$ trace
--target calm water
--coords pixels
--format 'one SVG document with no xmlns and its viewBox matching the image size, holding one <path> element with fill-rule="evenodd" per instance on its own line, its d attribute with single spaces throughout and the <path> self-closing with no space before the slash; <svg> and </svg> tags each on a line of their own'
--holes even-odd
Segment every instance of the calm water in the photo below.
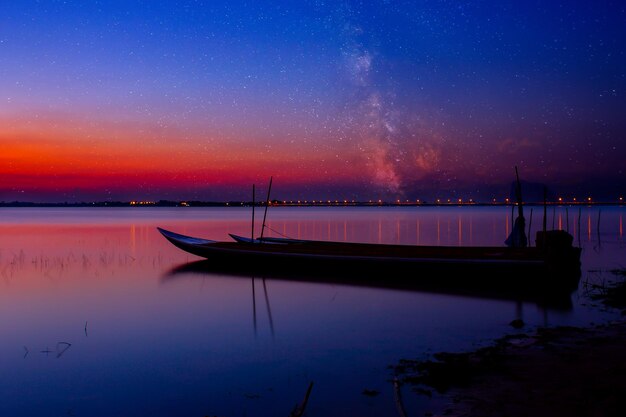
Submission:
<svg viewBox="0 0 626 417">
<path fill-rule="evenodd" d="M 616 317 L 590 305 L 582 285 L 571 296 L 571 305 L 550 308 L 534 301 L 393 290 L 201 273 L 172 273 L 172 269 L 198 259 L 179 251 L 164 240 L 154 228 L 158 225 L 180 233 L 227 240 L 227 233 L 250 235 L 249 208 L 152 209 L 0 209 L 0 416 L 286 416 L 301 399 L 310 380 L 316 382 L 307 409 L 307 416 L 396 416 L 389 366 L 404 358 L 419 358 L 436 351 L 468 349 L 513 331 L 507 323 L 521 316 L 531 327 L 547 325 L 583 325 Z M 278 233 L 300 238 L 434 245 L 501 245 L 511 226 L 511 210 L 503 207 L 385 208 L 337 208 L 271 209 L 269 226 Z M 579 215 L 578 208 L 548 210 L 548 227 L 569 229 L 584 249 L 581 281 L 609 279 L 608 269 L 626 266 L 623 226 L 626 207 L 602 207 L 599 234 L 597 230 L 599 207 L 583 207 Z M 405 387 L 402 393 L 408 413 L 421 416 L 429 404 Z M 534 230 L 542 223 L 536 207 L 532 226 Z M 373 398 L 362 395 L 364 388 L 381 392 Z"/>
</svg>

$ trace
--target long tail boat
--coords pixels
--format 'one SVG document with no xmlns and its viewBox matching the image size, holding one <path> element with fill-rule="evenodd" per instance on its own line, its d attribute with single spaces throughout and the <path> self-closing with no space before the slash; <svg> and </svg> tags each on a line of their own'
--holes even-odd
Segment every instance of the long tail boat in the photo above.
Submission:
<svg viewBox="0 0 626 417">
<path fill-rule="evenodd" d="M 580 259 L 581 249 L 572 246 L 573 237 L 564 231 L 537 232 L 536 247 L 469 247 L 397 245 L 288 239 L 277 238 L 249 239 L 234 235 L 235 241 L 217 241 L 183 235 L 159 228 L 159 232 L 175 246 L 189 253 L 205 258 L 222 266 L 235 269 L 252 265 L 256 270 L 309 271 L 315 270 L 354 271 L 366 273 L 384 273 L 395 272 L 404 279 L 408 279 L 410 273 L 417 271 L 442 271 L 461 272 L 468 279 L 472 272 L 495 274 L 504 279 L 508 276 L 524 276 L 528 279 L 541 277 L 548 273 L 552 276 L 580 276 Z"/>
</svg>

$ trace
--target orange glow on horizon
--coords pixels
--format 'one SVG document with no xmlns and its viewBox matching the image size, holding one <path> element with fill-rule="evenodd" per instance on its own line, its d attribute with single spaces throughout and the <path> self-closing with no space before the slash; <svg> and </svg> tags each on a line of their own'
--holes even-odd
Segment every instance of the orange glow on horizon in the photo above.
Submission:
<svg viewBox="0 0 626 417">
<path fill-rule="evenodd" d="M 0 174 L 4 180 L 4 188 L 8 185 L 14 190 L 23 189 L 52 191 L 78 189 L 85 190 L 153 188 L 209 186 L 217 185 L 238 186 L 264 180 L 271 175 L 280 179 L 282 185 L 307 184 L 314 180 L 318 182 L 348 183 L 358 176 L 360 167 L 334 161 L 334 155 L 298 151 L 298 145 L 273 147 L 269 152 L 264 145 L 252 140 L 237 139 L 212 141 L 197 134 L 199 140 L 193 141 L 186 137 L 182 140 L 175 136 L 166 139 L 139 126 L 125 126 L 125 130 L 115 126 L 97 127 L 84 126 L 78 127 L 69 122 L 40 121 L 37 126 L 26 125 L 2 119 L 3 125 L 0 129 L 0 142 L 3 151 L 0 155 Z M 318 169 L 320 157 L 333 162 L 325 164 L 323 170 Z"/>
</svg>

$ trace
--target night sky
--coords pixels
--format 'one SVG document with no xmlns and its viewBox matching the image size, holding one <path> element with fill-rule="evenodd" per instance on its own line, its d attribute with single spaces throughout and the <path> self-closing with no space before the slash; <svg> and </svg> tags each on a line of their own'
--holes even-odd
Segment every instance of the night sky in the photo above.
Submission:
<svg viewBox="0 0 626 417">
<path fill-rule="evenodd" d="M 508 193 L 516 164 L 525 181 L 548 184 L 552 194 L 617 200 L 626 190 L 626 4 L 622 1 L 479 1 L 464 5 L 457 1 L 88 1 L 41 1 L 0 1 L 0 201 L 68 201 L 154 199 L 223 200 L 249 198 L 251 183 L 264 186 L 273 174 L 275 197 L 289 199 L 501 198 Z"/>
</svg>

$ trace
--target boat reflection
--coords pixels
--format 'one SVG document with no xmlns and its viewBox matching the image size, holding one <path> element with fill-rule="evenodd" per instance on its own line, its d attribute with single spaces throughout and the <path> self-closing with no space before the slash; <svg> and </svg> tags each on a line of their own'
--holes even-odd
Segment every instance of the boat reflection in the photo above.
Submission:
<svg viewBox="0 0 626 417">
<path fill-rule="evenodd" d="M 274 325 L 273 320 L 269 298 L 267 288 L 266 282 L 265 278 L 262 278 L 262 283 L 264 294 L 265 301 L 271 334 L 273 339 L 275 336 Z M 255 282 L 256 278 L 252 276 L 251 280 L 252 286 L 252 294 L 253 314 L 253 318 L 254 334 L 256 338 L 258 331 L 257 326 L 256 299 Z"/>
<path fill-rule="evenodd" d="M 207 278 L 230 277 L 244 279 L 253 279 L 253 292 L 255 278 L 261 277 L 267 302 L 267 291 L 265 280 L 279 280 L 284 281 L 341 285 L 356 287 L 409 291 L 485 299 L 535 303 L 538 307 L 561 311 L 572 311 L 571 295 L 578 287 L 581 274 L 574 274 L 565 281 L 559 280 L 560 286 L 536 285 L 540 280 L 533 276 L 527 286 L 521 279 L 507 280 L 507 276 L 501 274 L 485 275 L 479 277 L 457 272 L 444 272 L 425 271 L 422 276 L 392 277 L 399 272 L 389 271 L 389 274 L 371 273 L 364 271 L 332 270 L 324 272 L 315 269 L 292 272 L 274 271 L 266 269 L 260 271 L 253 265 L 242 265 L 235 268 L 232 264 L 224 265 L 206 260 L 183 264 L 173 268 L 162 277 L 163 281 L 193 274 Z M 550 277 L 545 277 L 547 283 Z"/>
</svg>

